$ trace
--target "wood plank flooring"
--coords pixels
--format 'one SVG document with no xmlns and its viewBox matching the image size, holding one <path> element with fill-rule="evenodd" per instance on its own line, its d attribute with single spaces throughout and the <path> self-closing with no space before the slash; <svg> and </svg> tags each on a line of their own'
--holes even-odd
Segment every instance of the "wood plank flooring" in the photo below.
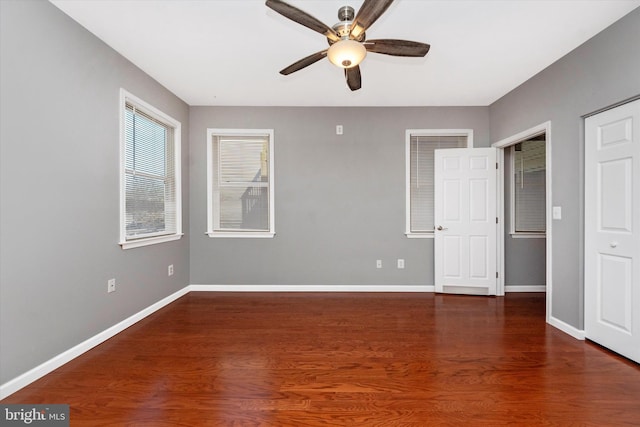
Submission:
<svg viewBox="0 0 640 427">
<path fill-rule="evenodd" d="M 71 407 L 71 426 L 492 426 L 511 425 L 534 426 L 601 426 L 640 425 L 640 366 L 589 342 L 578 341 L 544 323 L 545 294 L 513 294 L 496 298 L 429 294 L 373 293 L 204 293 L 192 292 L 80 357 L 5 399 L 2 403 L 67 403 Z"/>
</svg>

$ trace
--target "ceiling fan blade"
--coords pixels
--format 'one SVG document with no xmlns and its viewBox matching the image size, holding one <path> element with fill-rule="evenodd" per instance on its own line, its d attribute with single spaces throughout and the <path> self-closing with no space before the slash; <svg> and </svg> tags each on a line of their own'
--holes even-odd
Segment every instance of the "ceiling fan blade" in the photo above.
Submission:
<svg viewBox="0 0 640 427">
<path fill-rule="evenodd" d="M 429 44 L 419 42 L 393 39 L 379 39 L 377 40 L 368 40 L 363 43 L 368 52 L 371 52 L 396 56 L 413 57 L 425 57 L 430 48 Z"/>
<path fill-rule="evenodd" d="M 394 0 L 365 0 L 355 17 L 351 29 L 350 38 L 356 39 L 380 17 L 391 4 Z"/>
<path fill-rule="evenodd" d="M 337 41 L 341 39 L 336 32 L 330 27 L 320 21 L 307 13 L 280 0 L 266 0 L 266 6 L 272 9 L 282 15 L 292 20 L 325 36 L 333 41 Z"/>
<path fill-rule="evenodd" d="M 327 49 L 322 51 L 318 52 L 308 56 L 292 64 L 280 71 L 280 74 L 287 75 L 297 71 L 306 67 L 322 59 L 327 56 Z"/>
<path fill-rule="evenodd" d="M 353 91 L 357 90 L 361 88 L 361 74 L 359 66 L 355 66 L 350 68 L 345 68 L 345 75 L 348 87 Z"/>
</svg>

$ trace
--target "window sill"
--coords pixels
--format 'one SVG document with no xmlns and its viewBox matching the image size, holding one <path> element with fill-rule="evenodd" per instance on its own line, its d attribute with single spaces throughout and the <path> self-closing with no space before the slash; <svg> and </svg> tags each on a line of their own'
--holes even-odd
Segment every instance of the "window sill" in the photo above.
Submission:
<svg viewBox="0 0 640 427">
<path fill-rule="evenodd" d="M 405 234 L 407 238 L 426 239 L 433 239 L 434 237 L 434 233 L 405 233 Z"/>
<path fill-rule="evenodd" d="M 521 233 L 510 233 L 511 238 L 518 239 L 542 239 L 546 238 L 546 233 L 525 233 L 519 232 Z"/>
<path fill-rule="evenodd" d="M 214 238 L 272 238 L 275 236 L 275 232 L 224 232 L 216 231 L 214 232 L 208 232 L 206 233 L 209 237 Z"/>
<path fill-rule="evenodd" d="M 146 238 L 142 238 L 137 240 L 125 241 L 119 243 L 123 250 L 136 248 L 146 246 L 167 242 L 172 241 L 179 240 L 184 234 L 180 233 L 176 234 Z"/>
</svg>

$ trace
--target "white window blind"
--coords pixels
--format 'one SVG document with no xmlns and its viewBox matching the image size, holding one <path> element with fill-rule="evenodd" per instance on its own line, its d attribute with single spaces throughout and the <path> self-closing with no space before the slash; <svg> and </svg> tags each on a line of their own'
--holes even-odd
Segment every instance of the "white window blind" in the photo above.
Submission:
<svg viewBox="0 0 640 427">
<path fill-rule="evenodd" d="M 210 190 L 209 235 L 223 235 L 237 237 L 247 236 L 273 235 L 273 187 L 271 159 L 272 155 L 272 132 L 254 132 L 238 130 L 234 132 L 218 133 L 210 132 Z"/>
<path fill-rule="evenodd" d="M 535 139 L 521 142 L 512 147 L 513 168 L 512 179 L 513 196 L 512 201 L 513 205 L 512 210 L 514 217 L 512 221 L 514 233 L 544 233 L 546 229 L 546 162 L 545 143 L 544 134 Z"/>
<path fill-rule="evenodd" d="M 125 96 L 123 112 L 123 209 L 121 223 L 121 243 L 124 247 L 129 242 L 137 242 L 171 235 L 175 236 L 181 232 L 179 221 L 179 192 L 177 174 L 178 147 L 175 123 L 161 116 L 139 100 L 133 100 Z"/>
<path fill-rule="evenodd" d="M 434 150 L 448 148 L 463 148 L 468 146 L 468 135 L 439 135 L 411 135 L 409 139 L 409 222 L 408 233 L 433 233 L 434 229 Z"/>
</svg>

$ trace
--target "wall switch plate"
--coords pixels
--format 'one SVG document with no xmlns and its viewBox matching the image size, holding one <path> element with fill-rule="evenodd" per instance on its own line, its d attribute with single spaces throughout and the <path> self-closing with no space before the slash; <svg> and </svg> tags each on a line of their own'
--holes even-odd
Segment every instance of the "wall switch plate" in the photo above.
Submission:
<svg viewBox="0 0 640 427">
<path fill-rule="evenodd" d="M 397 259 L 397 268 L 400 269 L 404 269 L 405 267 L 405 260 L 403 259 Z"/>
<path fill-rule="evenodd" d="M 560 220 L 562 217 L 562 210 L 561 206 L 553 206 L 552 211 L 552 216 L 554 220 Z"/>
<path fill-rule="evenodd" d="M 376 263 L 376 268 L 381 269 L 382 267 L 382 260 L 377 260 Z"/>
<path fill-rule="evenodd" d="M 343 125 L 336 125 L 336 134 L 339 135 L 343 135 Z"/>
<path fill-rule="evenodd" d="M 172 264 L 168 266 L 168 276 L 172 276 L 174 273 L 174 268 L 173 264 Z"/>
<path fill-rule="evenodd" d="M 116 288 L 116 279 L 114 278 L 108 280 L 108 293 L 110 293 L 115 292 Z"/>
</svg>

